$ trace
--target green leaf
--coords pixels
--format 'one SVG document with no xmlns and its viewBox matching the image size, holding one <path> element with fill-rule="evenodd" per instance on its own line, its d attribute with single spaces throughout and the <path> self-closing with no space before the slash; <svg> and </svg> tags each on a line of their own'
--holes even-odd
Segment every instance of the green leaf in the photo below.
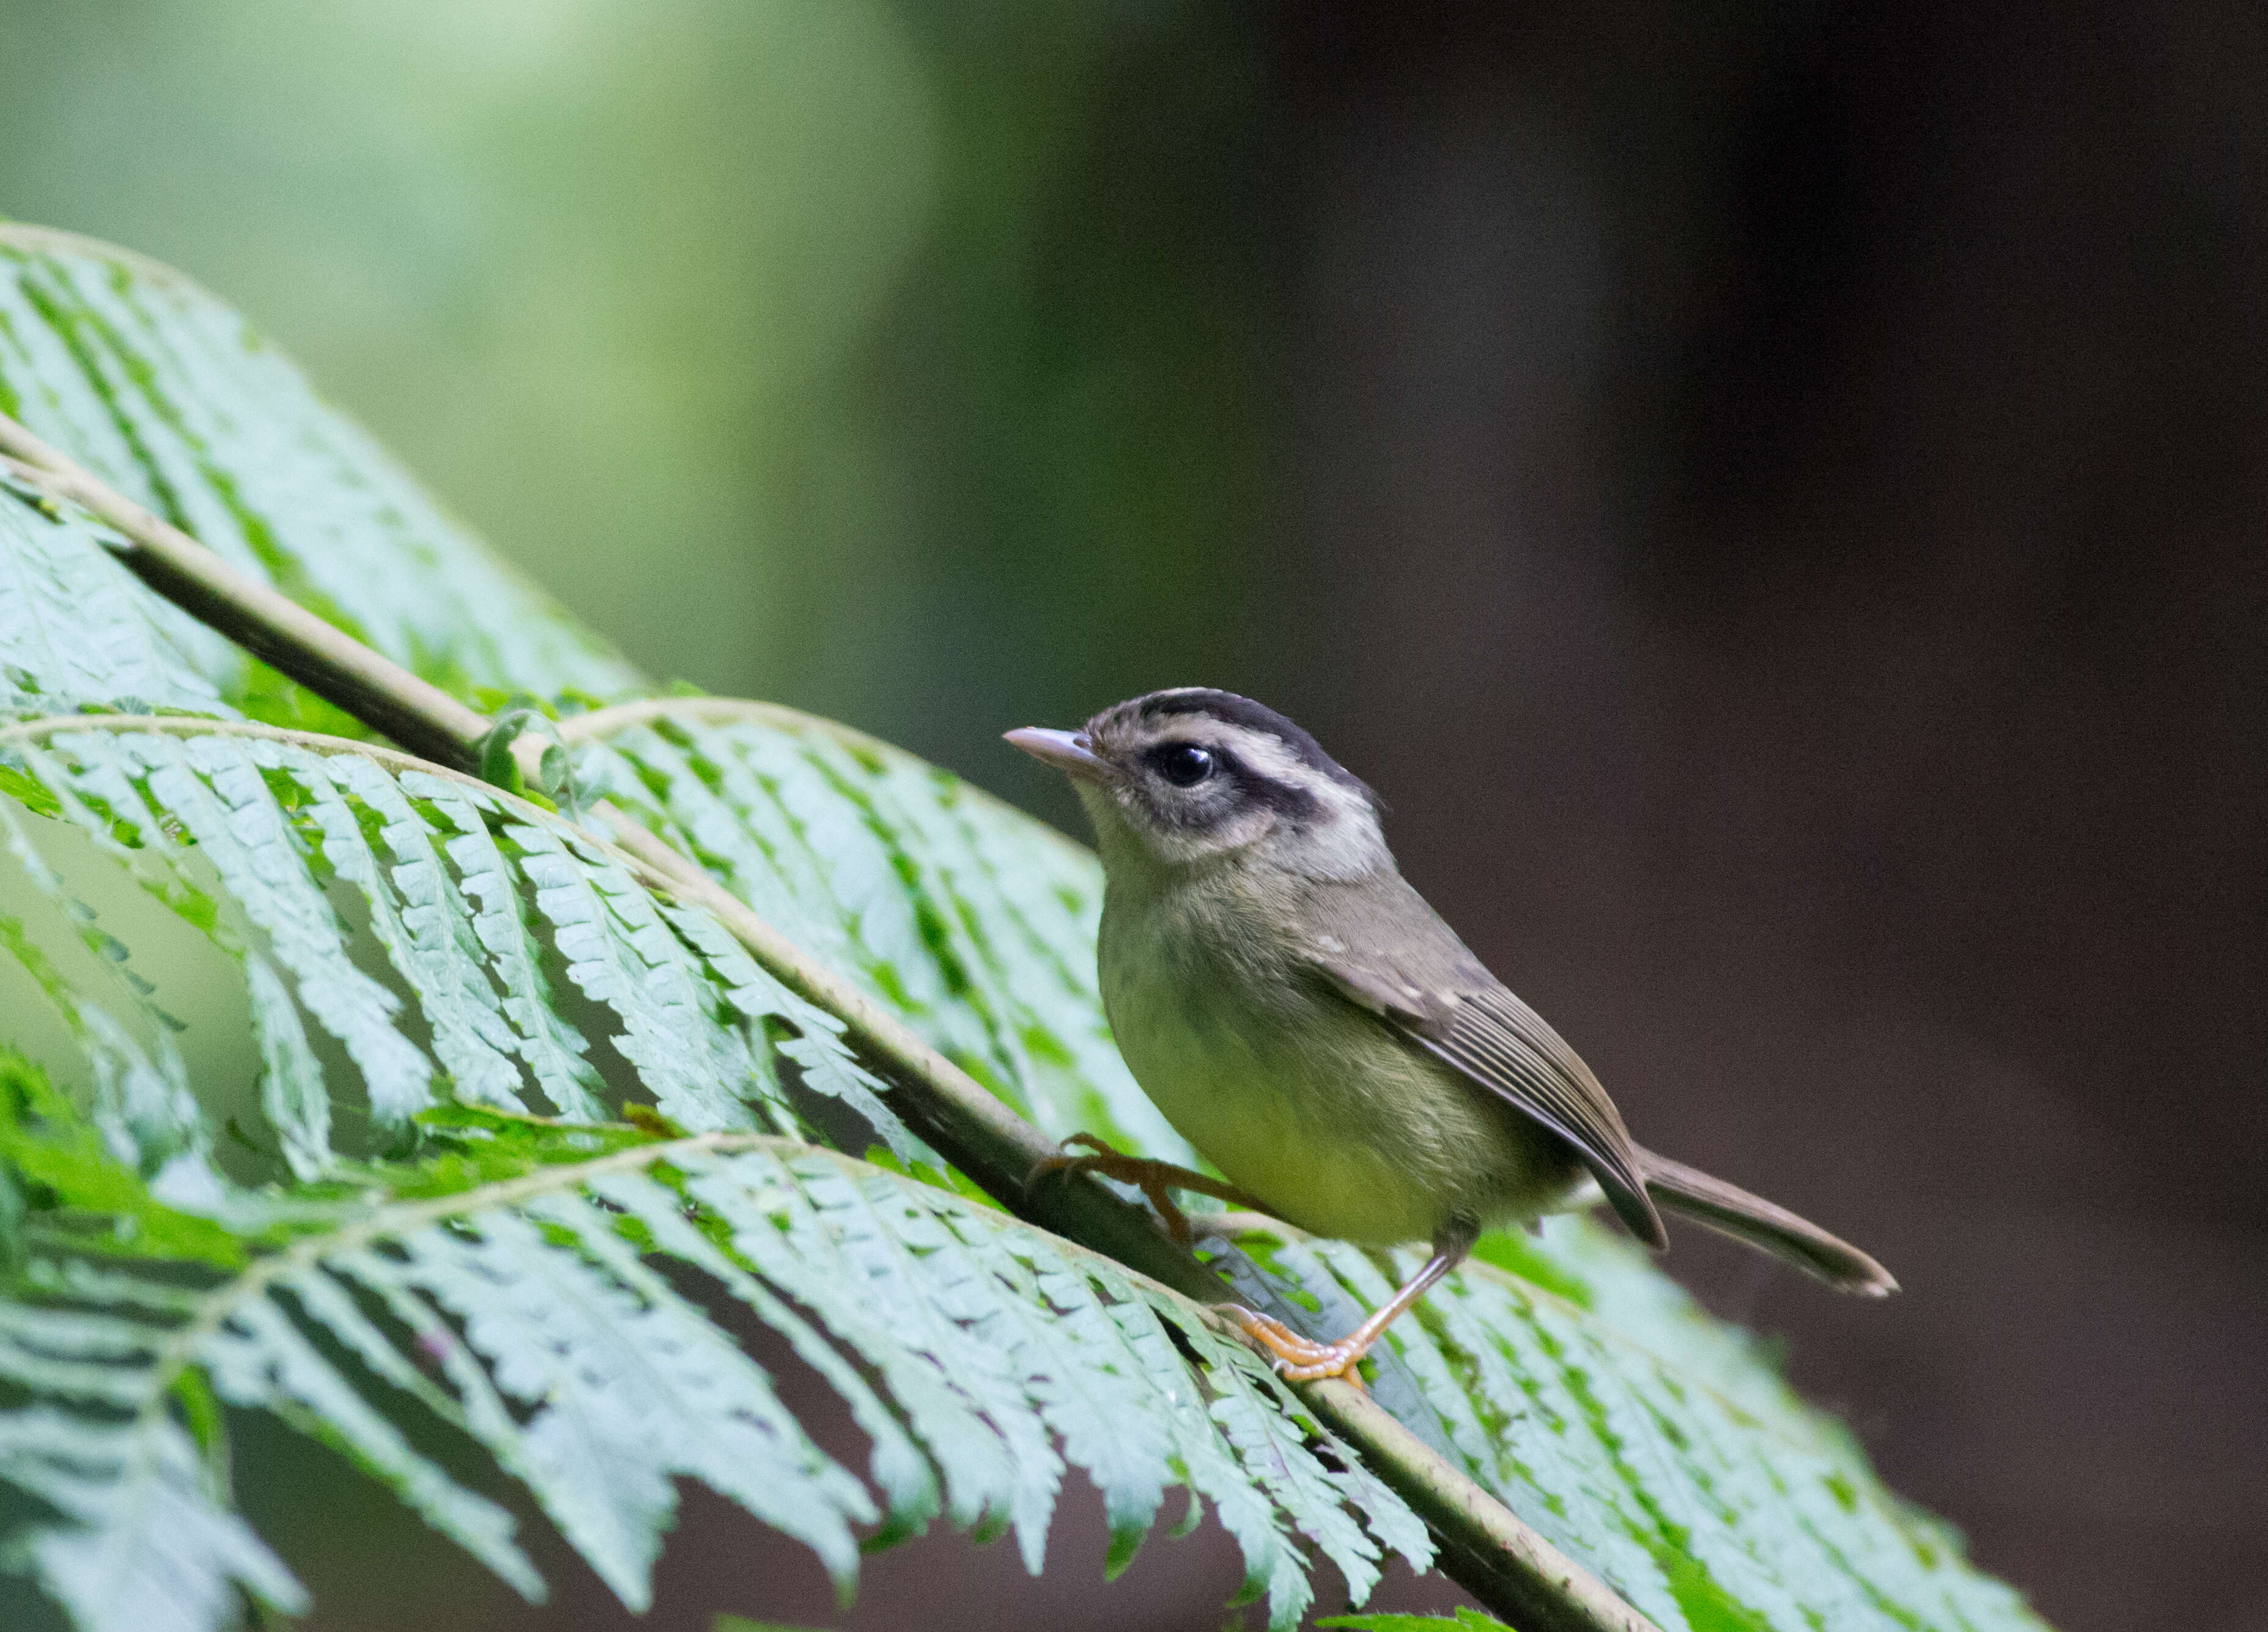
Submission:
<svg viewBox="0 0 2268 1632">
<path fill-rule="evenodd" d="M 245 1250 L 236 1235 L 209 1219 L 170 1207 L 154 1198 L 140 1177 L 109 1154 L 101 1137 L 36 1065 L 12 1051 L 0 1051 L 0 1158 L 14 1179 L 19 1207 L 63 1212 L 100 1224 L 109 1244 L 142 1258 L 186 1260 L 226 1268 L 241 1262 Z M 20 1210 L 10 1224 L 19 1229 L 25 1217 Z"/>
<path fill-rule="evenodd" d="M 1458 1606 L 1450 1617 L 1398 1614 L 1347 1615 L 1317 1620 L 1315 1626 L 1327 1628 L 1351 1628 L 1354 1632 L 1514 1632 L 1513 1628 L 1491 1617 L 1465 1606 Z"/>
<path fill-rule="evenodd" d="M 0 1305 L 0 1378 L 33 1402 L 0 1418 L 0 1476 L 53 1511 L 12 1540 L 12 1555 L 83 1627 L 218 1627 L 227 1580 L 293 1608 L 298 1590 L 203 1488 L 188 1434 L 168 1408 L 184 1375 L 201 1375 L 227 1404 L 272 1412 L 347 1455 L 528 1596 L 543 1591 L 504 1511 L 430 1461 L 375 1400 L 378 1383 L 485 1447 L 630 1607 L 647 1606 L 653 1556 L 675 1511 L 674 1480 L 689 1476 L 806 1544 L 846 1588 L 858 1556 L 854 1528 L 883 1518 L 917 1529 L 937 1511 L 937 1481 L 966 1468 L 971 1436 L 990 1439 L 999 1475 L 959 1517 L 1011 1516 L 1035 1568 L 1065 1463 L 1096 1477 L 1124 1526 L 1146 1532 L 1163 1491 L 1189 1467 L 1256 1511 L 1247 1560 L 1270 1591 L 1271 1624 L 1288 1629 L 1308 1602 L 1305 1570 L 1287 1539 L 1301 1529 L 1351 1577 L 1371 1567 L 1380 1533 L 1344 1511 L 1344 1446 L 1284 1427 L 1291 1400 L 1241 1345 L 1205 1342 L 1193 1364 L 1174 1345 L 1206 1328 L 1195 1306 L 1106 1261 L 931 1187 L 798 1143 L 746 1134 L 593 1143 L 578 1130 L 457 1116 L 452 1140 L 507 1134 L 511 1155 L 363 1169 L 344 1193 L 300 1192 L 267 1251 L 189 1285 L 79 1265 L 33 1219 L 33 1269 L 16 1303 Z M 871 1474 L 882 1499 L 813 1444 L 777 1400 L 769 1378 L 652 1261 L 690 1268 L 782 1334 L 848 1400 L 875 1441 Z M 151 1623 L 147 1591 L 112 1597 L 114 1585 L 159 1580 L 179 1558 L 208 1586 Z M 1225 1419 L 1230 1403 L 1277 1426 L 1259 1436 Z"/>
<path fill-rule="evenodd" d="M 594 1117 L 598 1104 L 587 1041 L 559 1006 L 534 924 L 548 925 L 568 981 L 622 1027 L 611 1036 L 627 1079 L 682 1128 L 802 1127 L 784 1086 L 784 1066 L 820 1092 L 848 1096 L 876 1131 L 906 1150 L 918 1150 L 843 1046 L 839 1025 L 769 980 L 708 919 L 659 904 L 615 858 L 557 817 L 466 779 L 411 768 L 351 745 L 196 723 L 70 718 L 0 730 L 0 755 L 35 798 L 0 797 L 0 820 L 13 824 L 21 858 L 68 923 L 74 898 L 37 849 L 41 810 L 78 828 L 240 964 L 264 1067 L 261 1110 L 293 1177 L 315 1178 L 334 1158 L 332 1102 L 306 1019 L 340 1047 L 379 1130 L 403 1130 L 446 1087 L 458 1101 L 518 1111 L 537 1092 L 570 1116 Z M 151 1040 L 110 1021 L 59 977 L 31 934 L 2 935 L 85 1037 L 91 1061 L 119 1081 L 108 1121 L 149 1162 L 211 1141 L 144 1060 L 166 1033 L 143 1018 Z M 360 901 L 364 927 L 353 929 L 335 905 L 342 885 Z M 367 970 L 357 946 L 371 941 L 388 980 Z M 166 1136 L 152 1143 L 134 1132 L 156 1123 Z"/>
<path fill-rule="evenodd" d="M 0 400 L 33 433 L 69 453 L 116 489 L 387 655 L 468 699 L 483 687 L 503 692 L 617 694 L 638 683 L 629 665 L 503 565 L 416 485 L 359 426 L 318 401 L 296 366 L 256 335 L 243 318 L 176 272 L 114 247 L 38 228 L 0 224 Z M 199 672 L 236 705 L 249 708 L 264 687 L 246 655 L 206 632 L 184 638 Z"/>
<path fill-rule="evenodd" d="M 32 1571 L 85 1632 L 202 1632 L 232 1623 L 239 1610 L 239 1590 L 288 1614 L 308 1607 L 305 1591 L 242 1521 L 218 1504 L 202 1482 L 202 1461 L 188 1434 L 168 1419 L 137 1417 L 119 1427 L 36 1404 L 0 1415 L 0 1478 L 50 1507 L 59 1519 L 13 1535 L 4 1562 Z"/>
<path fill-rule="evenodd" d="M 133 712 L 158 709 L 214 714 L 232 713 L 191 655 L 208 655 L 216 638 L 144 588 L 111 555 L 103 540 L 115 536 L 75 508 L 56 504 L 0 467 L 0 707 L 12 713 L 69 713 L 92 707 Z M 5 327 L 0 327 L 0 360 L 5 357 Z"/>
</svg>

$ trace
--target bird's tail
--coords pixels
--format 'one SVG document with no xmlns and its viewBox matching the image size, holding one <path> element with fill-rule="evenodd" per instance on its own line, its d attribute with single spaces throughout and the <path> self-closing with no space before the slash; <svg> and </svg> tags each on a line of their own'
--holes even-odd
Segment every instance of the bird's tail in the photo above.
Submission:
<svg viewBox="0 0 2268 1632">
<path fill-rule="evenodd" d="M 1705 1173 L 1641 1148 L 1635 1152 L 1648 1194 L 1660 1207 L 1787 1261 L 1839 1290 L 1867 1297 L 1882 1297 L 1899 1290 L 1896 1279 L 1871 1256 L 1791 1211 Z"/>
</svg>

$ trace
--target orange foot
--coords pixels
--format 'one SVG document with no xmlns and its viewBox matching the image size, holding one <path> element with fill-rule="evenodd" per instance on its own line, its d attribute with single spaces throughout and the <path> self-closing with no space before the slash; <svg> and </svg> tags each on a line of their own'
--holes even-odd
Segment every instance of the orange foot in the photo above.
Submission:
<svg viewBox="0 0 2268 1632">
<path fill-rule="evenodd" d="M 1280 1320 L 1235 1304 L 1221 1304 L 1213 1307 L 1237 1325 L 1247 1336 L 1272 1357 L 1276 1371 L 1289 1381 L 1305 1381 L 1340 1376 L 1359 1388 L 1364 1386 L 1357 1365 L 1375 1341 L 1376 1333 L 1362 1329 L 1335 1343 L 1318 1343 L 1302 1335 Z"/>
<path fill-rule="evenodd" d="M 1189 1217 L 1170 1197 L 1168 1190 L 1176 1188 L 1211 1195 L 1237 1206 L 1265 1212 L 1266 1209 L 1256 1198 L 1233 1186 L 1174 1165 L 1123 1155 L 1094 1135 L 1080 1132 L 1064 1141 L 1065 1148 L 1082 1145 L 1094 1153 L 1085 1155 L 1057 1154 L 1037 1161 L 1026 1180 L 1027 1189 L 1054 1173 L 1090 1172 L 1139 1188 L 1160 1217 L 1174 1241 L 1185 1248 L 1192 1245 L 1193 1233 Z"/>
<path fill-rule="evenodd" d="M 1291 1381 L 1343 1376 L 1360 1387 L 1359 1373 L 1353 1369 L 1387 1329 L 1468 1254 L 1476 1231 L 1467 1222 L 1454 1219 L 1436 1239 L 1431 1258 L 1388 1301 L 1372 1312 L 1351 1334 L 1334 1343 L 1319 1345 L 1276 1320 L 1233 1304 L 1216 1306 L 1274 1357 L 1277 1372 Z"/>
</svg>

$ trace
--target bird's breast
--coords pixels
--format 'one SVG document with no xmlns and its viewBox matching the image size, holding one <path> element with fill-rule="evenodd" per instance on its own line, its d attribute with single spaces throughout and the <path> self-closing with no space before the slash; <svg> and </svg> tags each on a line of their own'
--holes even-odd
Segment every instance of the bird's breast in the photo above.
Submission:
<svg viewBox="0 0 2268 1632">
<path fill-rule="evenodd" d="M 1381 1245 L 1429 1239 L 1454 1214 L 1492 1222 L 1543 1212 L 1561 1201 L 1580 1176 L 1558 1143 L 1369 1015 L 1305 979 L 1300 965 L 1248 941 L 1240 924 L 1208 922 L 1204 905 L 1166 902 L 1140 914 L 1106 909 L 1101 950 L 1101 989 L 1115 1036 L 1134 1077 L 1174 1127 L 1230 1180 L 1266 1202 L 1272 1212 L 1313 1233 Z"/>
</svg>

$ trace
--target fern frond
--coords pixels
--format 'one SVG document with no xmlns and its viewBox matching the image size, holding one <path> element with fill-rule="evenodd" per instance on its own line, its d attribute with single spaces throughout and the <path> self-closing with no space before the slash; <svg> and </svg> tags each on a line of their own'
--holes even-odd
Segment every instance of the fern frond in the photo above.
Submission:
<svg viewBox="0 0 2268 1632">
<path fill-rule="evenodd" d="M 0 821 L 67 923 L 85 918 L 35 841 L 40 814 L 68 822 L 240 963 L 266 1070 L 261 1095 L 271 1133 L 295 1176 L 314 1177 L 331 1158 L 331 1094 L 300 1016 L 337 1042 L 354 1067 L 378 1128 L 400 1129 L 446 1090 L 455 1100 L 520 1111 L 539 1093 L 566 1116 L 588 1121 L 597 1109 L 589 1041 L 561 1011 L 547 960 L 619 1027 L 607 1040 L 663 1114 L 687 1128 L 802 1128 L 781 1066 L 817 1092 L 851 1096 L 874 1132 L 910 1160 L 926 1154 L 881 1101 L 832 1022 L 770 980 L 706 920 L 659 905 L 623 862 L 554 815 L 474 782 L 362 745 L 231 723 L 70 716 L 0 728 L 0 760 L 29 802 L 0 798 Z M 355 961 L 355 934 L 334 896 L 350 888 L 393 977 L 381 981 Z M 120 1138 L 138 1139 L 155 1114 L 114 1093 L 99 1114 Z M 149 1161 L 210 1143 L 209 1134 L 177 1111 Z M 166 1036 L 139 991 L 120 988 L 138 1028 L 102 1021 L 128 1040 Z M 85 996 L 55 991 L 84 1030 L 102 1010 Z M 110 1073 L 124 1084 L 145 1079 L 130 1064 Z M 19 957 L 38 958 L 32 941 L 18 937 Z M 431 1048 L 409 1028 L 414 1010 Z"/>
<path fill-rule="evenodd" d="M 936 1048 L 1059 1139 L 1082 1128 L 1183 1165 L 1198 1158 L 1132 1081 L 1102 1021 L 1093 955 L 1102 891 L 1090 856 L 1006 805 L 912 756 L 833 724 L 770 705 L 688 697 L 627 704 L 563 721 L 579 784 L 631 812 L 806 949 L 860 981 Z"/>
<path fill-rule="evenodd" d="M 1886 1491 L 1849 1434 L 1800 1400 L 1746 1342 L 1735 1342 L 1654 1272 L 1639 1251 L 1585 1218 L 1559 1218 L 1513 1252 L 1543 1261 L 1561 1293 L 1482 1261 L 1470 1261 L 1389 1331 L 1386 1342 L 1417 1384 L 1425 1417 L 1464 1470 L 1663 1628 L 1745 1624 L 1873 1628 L 2039 1627 L 2015 1592 L 1969 1567 L 1957 1541 Z M 1384 1302 L 1422 1260 L 1422 1250 L 1374 1255 L 1276 1225 L 1250 1244 L 1285 1290 L 1335 1287 L 1366 1311 Z"/>
<path fill-rule="evenodd" d="M 614 695 L 638 684 L 638 676 L 601 641 L 562 614 L 442 511 L 361 428 L 317 399 L 298 368 L 254 333 L 246 320 L 177 272 L 107 245 L 36 227 L 0 223 L 0 408 L 130 498 L 189 533 L 242 571 L 274 586 L 423 676 L 461 694 L 480 687 Z M 273 695 L 241 651 L 209 635 L 194 643 L 197 665 L 225 696 L 242 706 Z"/>
<path fill-rule="evenodd" d="M 628 1606 L 643 1608 L 678 1476 L 694 1478 L 806 1545 L 846 1587 L 856 1565 L 858 1526 L 917 1530 L 946 1503 L 960 1524 L 1012 1524 L 1035 1570 L 1064 1467 L 1081 1468 L 1103 1489 L 1121 1564 L 1154 1524 L 1166 1490 L 1185 1483 L 1211 1496 L 1231 1520 L 1277 1628 L 1294 1625 L 1308 1602 L 1307 1544 L 1359 1584 L 1373 1577 L 1383 1545 L 1425 1562 L 1424 1529 L 1366 1480 L 1247 1349 L 1214 1334 L 1203 1310 L 1117 1266 L 942 1190 L 834 1153 L 766 1136 L 718 1133 L 652 1143 L 625 1129 L 578 1131 L 457 1112 L 441 1137 L 459 1147 L 452 1158 L 350 1171 L 345 1199 L 303 1198 L 263 1250 L 229 1273 L 197 1259 L 98 1269 L 65 1256 L 77 1195 L 48 1185 L 22 1226 L 38 1301 L 0 1305 L 0 1377 L 30 1399 L 0 1421 L 0 1478 L 44 1503 L 53 1517 L 18 1538 L 23 1561 L 78 1625 L 100 1632 L 206 1632 L 226 1622 L 230 1583 L 288 1610 L 304 1601 L 291 1578 L 231 1514 L 175 1404 L 186 1386 L 205 1386 L 229 1405 L 271 1411 L 354 1459 L 449 1537 L 531 1597 L 543 1590 L 500 1507 L 456 1481 L 370 1402 L 377 1383 L 490 1452 Z M 843 1393 L 874 1441 L 869 1487 L 809 1442 L 756 1365 L 653 1264 L 681 1264 L 782 1334 Z M 74 1133 L 57 1097 L 18 1075 L 21 1090 Z"/>
<path fill-rule="evenodd" d="M 60 714 L 92 708 L 132 713 L 162 709 L 222 715 L 233 714 L 194 658 L 225 643 L 141 586 L 103 547 L 104 529 L 74 507 L 64 506 L 0 460 L 0 710 L 11 714 Z"/>
</svg>

